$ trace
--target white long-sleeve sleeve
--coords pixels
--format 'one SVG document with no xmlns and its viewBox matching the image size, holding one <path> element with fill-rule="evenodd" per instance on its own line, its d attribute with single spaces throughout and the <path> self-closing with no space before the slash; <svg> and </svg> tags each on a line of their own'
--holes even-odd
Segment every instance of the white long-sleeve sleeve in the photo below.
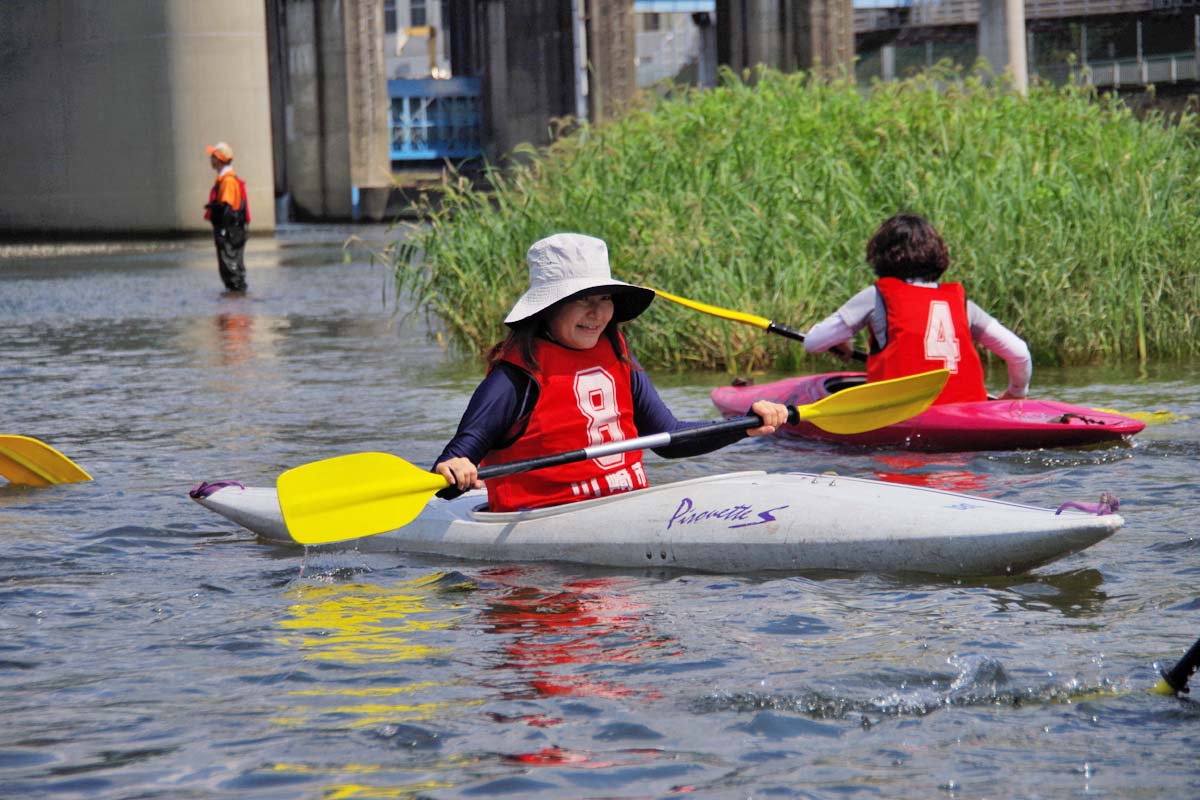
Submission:
<svg viewBox="0 0 1200 800">
<path fill-rule="evenodd" d="M 1012 397 L 1019 398 L 1027 397 L 1032 374 L 1032 360 L 1028 345 L 1020 337 L 982 310 L 972 302 L 968 302 L 968 314 L 971 324 L 971 333 L 973 340 L 1001 358 L 1006 362 L 1009 380 L 1007 394 Z"/>
<path fill-rule="evenodd" d="M 803 344 L 807 353 L 822 353 L 841 343 L 848 342 L 853 338 L 855 331 L 848 326 L 836 312 L 824 320 L 811 328 L 805 336 Z"/>
<path fill-rule="evenodd" d="M 873 285 L 862 290 L 851 298 L 836 311 L 824 320 L 812 327 L 805 336 L 804 345 L 806 352 L 811 353 L 825 352 L 838 344 L 851 343 L 854 335 L 866 325 L 876 304 L 877 291 Z"/>
</svg>

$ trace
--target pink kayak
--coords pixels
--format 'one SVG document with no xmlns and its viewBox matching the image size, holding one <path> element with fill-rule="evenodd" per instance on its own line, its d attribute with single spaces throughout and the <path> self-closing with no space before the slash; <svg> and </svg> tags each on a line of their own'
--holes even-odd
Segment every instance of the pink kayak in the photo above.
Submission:
<svg viewBox="0 0 1200 800">
<path fill-rule="evenodd" d="M 953 403 L 937 405 L 906 421 L 877 430 L 856 434 L 835 434 L 824 431 L 806 421 L 783 427 L 781 434 L 793 437 L 876 447 L 885 447 L 930 452 L 1051 448 L 1121 441 L 1141 431 L 1146 423 L 1131 417 L 1050 400 L 1027 399 Z M 866 373 L 843 372 L 802 376 L 759 385 L 737 385 L 717 388 L 712 393 L 712 401 L 725 417 L 744 414 L 755 400 L 764 399 L 795 405 L 814 403 L 842 389 L 866 382 Z"/>
</svg>

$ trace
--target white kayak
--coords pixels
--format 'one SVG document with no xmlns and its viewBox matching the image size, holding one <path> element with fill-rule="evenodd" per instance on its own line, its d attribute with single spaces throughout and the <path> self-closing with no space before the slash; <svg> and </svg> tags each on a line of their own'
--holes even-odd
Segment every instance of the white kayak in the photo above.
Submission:
<svg viewBox="0 0 1200 800">
<path fill-rule="evenodd" d="M 1068 503 L 1056 510 L 919 487 L 825 474 L 753 472 L 718 475 L 673 483 L 633 492 L 543 509 L 506 513 L 487 513 L 485 491 L 470 492 L 450 501 L 432 498 L 414 521 L 397 530 L 353 540 L 350 546 L 365 550 L 391 550 L 478 560 L 514 562 L 558 561 L 626 568 L 676 568 L 721 573 L 830 570 L 931 573 L 948 576 L 982 576 L 1018 573 L 1080 551 L 1112 535 L 1124 524 L 1108 494 L 1097 504 Z M 194 500 L 268 540 L 292 544 L 274 488 L 255 488 L 224 482 L 200 485 L 190 493 Z"/>
</svg>

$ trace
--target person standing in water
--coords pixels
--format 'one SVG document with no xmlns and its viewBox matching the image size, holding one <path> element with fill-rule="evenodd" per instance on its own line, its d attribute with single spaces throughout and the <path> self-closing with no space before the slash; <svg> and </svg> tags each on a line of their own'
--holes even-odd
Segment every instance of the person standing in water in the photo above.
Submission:
<svg viewBox="0 0 1200 800">
<path fill-rule="evenodd" d="M 210 192 L 209 201 L 205 207 L 205 219 L 212 223 L 220 276 L 227 290 L 234 292 L 244 292 L 247 288 L 244 252 L 250 215 L 245 184 L 232 169 L 233 150 L 226 142 L 220 142 L 206 148 L 212 168 L 218 173 Z"/>
</svg>

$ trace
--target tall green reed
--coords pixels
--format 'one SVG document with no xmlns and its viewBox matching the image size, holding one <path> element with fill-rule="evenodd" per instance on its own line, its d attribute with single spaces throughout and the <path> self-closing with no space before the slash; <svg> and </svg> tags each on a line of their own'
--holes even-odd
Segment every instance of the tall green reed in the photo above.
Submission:
<svg viewBox="0 0 1200 800">
<path fill-rule="evenodd" d="M 1169 123 L 1157 114 L 1137 119 L 1119 100 L 1076 87 L 1033 86 L 1025 97 L 945 65 L 912 79 L 857 87 L 850 83 L 760 69 L 749 83 L 726 71 L 721 87 L 658 98 L 612 122 L 579 128 L 542 151 L 525 150 L 523 166 L 490 172 L 490 190 L 478 189 L 461 180 L 451 184 L 395 256 L 398 284 L 443 321 L 451 340 L 466 352 L 479 353 L 503 335 L 501 319 L 527 285 L 524 251 L 537 238 L 559 231 L 584 232 L 607 240 L 616 276 L 725 307 L 749 311 L 804 330 L 875 278 L 863 259 L 866 240 L 881 221 L 900 209 L 923 213 L 941 230 L 951 249 L 952 266 L 943 279 L 963 281 L 971 298 L 1026 339 L 1039 363 L 1073 364 L 1115 359 L 1172 357 L 1200 352 L 1200 293 L 1191 275 L 1200 254 L 1200 151 L 1195 114 Z M 756 330 L 658 302 L 627 329 L 642 363 L 659 368 L 790 369 L 806 361 L 799 347 Z"/>
</svg>

